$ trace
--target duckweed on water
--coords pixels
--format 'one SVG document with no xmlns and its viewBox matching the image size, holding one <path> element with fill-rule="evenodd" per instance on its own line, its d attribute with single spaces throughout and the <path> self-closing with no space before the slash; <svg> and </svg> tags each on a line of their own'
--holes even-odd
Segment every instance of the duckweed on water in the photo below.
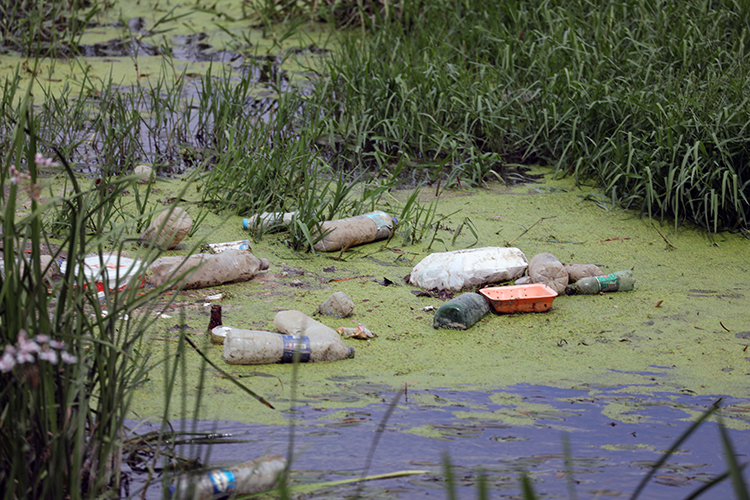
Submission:
<svg viewBox="0 0 750 500">
<path fill-rule="evenodd" d="M 386 249 L 381 242 L 350 250 L 340 259 L 324 254 L 315 256 L 292 252 L 281 243 L 283 236 L 269 237 L 253 245 L 253 252 L 272 261 L 270 269 L 249 282 L 221 287 L 232 297 L 222 302 L 225 325 L 273 330 L 273 316 L 279 309 L 294 308 L 310 314 L 334 291 L 344 291 L 356 304 L 354 316 L 345 320 L 317 317 L 332 328 L 364 323 L 379 336 L 368 342 L 346 340 L 357 351 L 354 360 L 301 366 L 297 403 L 289 402 L 291 368 L 287 365 L 231 367 L 230 373 L 244 377 L 247 384 L 277 407 L 277 412 L 259 406 L 209 369 L 201 418 L 281 424 L 287 411 L 299 404 L 323 408 L 359 407 L 382 400 L 384 388 L 500 390 L 521 383 L 567 388 L 589 387 L 595 399 L 598 386 L 637 386 L 629 389 L 644 393 L 745 396 L 750 367 L 747 340 L 741 337 L 748 319 L 746 307 L 749 240 L 727 233 L 710 236 L 697 228 L 656 225 L 621 210 L 606 211 L 585 198 L 589 192 L 566 181 L 551 180 L 510 190 L 499 184 L 484 190 L 445 194 L 439 208 L 446 213 L 459 212 L 445 220 L 431 251 L 454 250 L 474 243 L 473 235 L 460 234 L 453 246 L 451 231 L 467 216 L 476 227 L 479 239 L 474 246 L 501 246 L 511 240 L 530 257 L 539 252 L 551 252 L 564 262 L 595 263 L 607 272 L 633 268 L 637 285 L 633 292 L 591 296 L 557 296 L 549 313 L 500 316 L 490 314 L 468 331 L 434 330 L 429 306 L 439 307 L 441 300 L 417 297 L 403 280 L 415 263 L 428 254 L 427 244 L 400 248 L 393 238 Z M 185 322 L 191 335 L 205 340 L 204 349 L 215 362 L 222 363 L 221 347 L 209 345 L 203 332 L 208 322 L 208 309 L 199 300 L 214 290 L 185 292 Z M 152 380 L 140 390 L 133 409 L 142 417 L 158 411 L 161 400 L 159 375 L 152 371 Z M 231 217 L 220 225 L 208 219 L 200 229 L 216 241 L 231 241 L 244 237 L 239 217 Z M 151 345 L 160 351 L 165 340 L 175 336 L 176 315 L 161 321 Z M 514 423 L 534 420 L 534 407 L 523 416 L 495 414 L 493 418 Z M 617 401 L 605 410 L 613 417 L 627 422 L 626 409 Z M 199 362 L 196 354 L 187 388 L 195 384 Z M 304 271 L 302 276 L 285 276 L 284 265 Z M 386 287 L 376 283 L 384 277 L 398 285 Z M 543 221 L 519 238 L 520 233 L 544 217 Z M 510 406 L 522 408 L 527 404 L 510 401 Z"/>
</svg>

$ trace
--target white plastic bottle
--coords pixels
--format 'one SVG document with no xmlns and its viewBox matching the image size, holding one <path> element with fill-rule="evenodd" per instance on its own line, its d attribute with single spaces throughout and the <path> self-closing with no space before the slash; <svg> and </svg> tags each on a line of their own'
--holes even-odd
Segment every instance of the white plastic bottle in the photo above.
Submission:
<svg viewBox="0 0 750 500">
<path fill-rule="evenodd" d="M 212 469 L 201 473 L 190 473 L 179 476 L 174 484 L 170 486 L 170 499 L 175 500 L 211 500 L 229 495 L 246 495 L 268 491 L 274 487 L 279 476 L 286 467 L 286 461 L 283 457 L 276 455 L 270 455 L 254 460 L 248 461 L 232 467 Z"/>
<path fill-rule="evenodd" d="M 320 223 L 316 237 L 322 234 L 322 238 L 313 245 L 314 251 L 330 252 L 389 238 L 394 234 L 397 221 L 383 211 L 376 211 L 353 217 Z"/>
</svg>

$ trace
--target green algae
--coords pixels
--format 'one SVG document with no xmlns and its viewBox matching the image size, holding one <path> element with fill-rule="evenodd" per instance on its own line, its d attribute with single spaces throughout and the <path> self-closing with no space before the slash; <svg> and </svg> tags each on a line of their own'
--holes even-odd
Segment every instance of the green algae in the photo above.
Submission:
<svg viewBox="0 0 750 500">
<path fill-rule="evenodd" d="M 221 7 L 203 5 L 199 2 L 180 2 L 164 5 L 158 0 L 138 0 L 115 3 L 116 7 L 100 9 L 77 43 L 77 51 L 88 55 L 71 55 L 65 58 L 42 58 L 26 57 L 12 52 L 0 53 L 0 80 L 11 78 L 18 72 L 20 79 L 19 88 L 31 87 L 33 96 L 53 95 L 58 96 L 68 88 L 82 88 L 84 92 L 95 92 L 98 86 L 111 84 L 125 88 L 141 85 L 148 86 L 165 77 L 176 80 L 184 74 L 191 78 L 207 74 L 210 68 L 214 76 L 228 70 L 237 81 L 242 77 L 239 69 L 268 64 L 269 57 L 291 86 L 306 83 L 312 69 L 320 67 L 328 47 L 334 45 L 337 35 L 317 23 L 293 24 L 278 23 L 268 27 L 255 18 L 249 19 L 243 15 L 243 1 L 222 2 Z M 277 97 L 272 85 L 259 84 L 250 94 L 260 97 Z M 196 38 L 206 50 L 199 57 L 185 49 Z M 130 31 L 128 21 L 137 18 L 144 20 L 141 31 Z M 132 54 L 123 53 L 122 46 L 133 42 Z"/>
<path fill-rule="evenodd" d="M 606 211 L 582 197 L 592 191 L 577 187 L 568 179 L 508 190 L 502 186 L 447 195 L 440 202 L 441 213 L 460 211 L 443 222 L 442 242 L 434 243 L 431 251 L 455 250 L 473 244 L 473 236 L 460 235 L 453 246 L 451 230 L 469 216 L 480 238 L 475 246 L 501 246 L 511 239 L 529 258 L 538 252 L 551 252 L 564 262 L 595 263 L 607 272 L 633 268 L 636 278 L 635 291 L 594 296 L 557 296 L 549 313 L 489 315 L 467 331 L 435 330 L 427 306 L 439 307 L 441 300 L 415 296 L 402 279 L 427 252 L 426 243 L 410 247 L 373 243 L 343 256 L 299 254 L 286 247 L 283 234 L 273 235 L 251 245 L 255 255 L 270 259 L 271 267 L 248 282 L 184 293 L 194 302 L 184 306 L 184 323 L 209 357 L 237 377 L 276 406 L 276 411 L 259 405 L 208 367 L 199 418 L 283 425 L 291 408 L 303 405 L 318 409 L 350 409 L 390 400 L 388 393 L 405 387 L 414 392 L 438 389 L 497 391 L 520 383 L 589 390 L 595 400 L 601 387 L 626 386 L 622 391 L 650 395 L 717 395 L 745 398 L 749 366 L 746 340 L 734 336 L 745 328 L 749 240 L 733 234 L 709 235 L 688 225 L 655 224 L 628 211 Z M 281 309 L 293 308 L 313 316 L 319 304 L 335 291 L 344 291 L 356 304 L 353 317 L 340 320 L 314 316 L 333 328 L 363 323 L 379 336 L 371 341 L 344 340 L 357 351 L 354 360 L 300 366 L 295 390 L 297 401 L 292 401 L 292 367 L 288 365 L 222 366 L 222 347 L 209 344 L 204 334 L 210 309 L 200 299 L 221 290 L 231 296 L 222 301 L 225 325 L 273 330 L 273 316 Z M 509 408 L 480 417 L 520 425 L 540 419 L 565 419 L 561 411 L 498 392 L 492 398 Z M 231 241 L 247 237 L 238 216 L 220 220 L 207 219 L 193 236 L 211 241 Z M 150 381 L 138 390 L 132 410 L 139 416 L 158 414 L 163 406 L 161 376 L 156 368 Z M 626 423 L 633 418 L 633 406 L 624 396 L 618 400 L 604 400 L 606 415 Z M 188 362 L 188 381 L 174 392 L 186 391 L 189 406 L 197 396 L 196 382 L 201 365 L 196 354 Z M 454 413 L 457 418 L 479 417 L 451 407 L 452 401 L 436 399 L 428 403 Z M 175 317 L 159 321 L 154 337 L 164 338 Z M 729 425 L 748 429 L 746 414 L 741 408 Z M 542 222 L 521 236 L 527 227 L 544 218 Z M 384 277 L 398 286 L 381 286 Z M 187 206 L 188 212 L 196 216 L 196 207 Z M 289 266 L 304 273 L 288 273 Z"/>
</svg>

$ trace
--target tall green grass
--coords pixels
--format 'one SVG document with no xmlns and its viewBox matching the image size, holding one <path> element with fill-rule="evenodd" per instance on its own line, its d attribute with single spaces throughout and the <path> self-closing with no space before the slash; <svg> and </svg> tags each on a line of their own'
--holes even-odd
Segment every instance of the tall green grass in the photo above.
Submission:
<svg viewBox="0 0 750 500">
<path fill-rule="evenodd" d="M 126 189 L 137 189 L 136 176 L 110 175 L 88 180 L 73 173 L 65 155 L 56 150 L 54 160 L 38 154 L 37 121 L 28 90 L 14 114 L 16 121 L 0 169 L 0 241 L 2 245 L 2 273 L 0 279 L 0 425 L 0 497 L 10 499 L 68 499 L 118 497 L 127 493 L 123 465 L 128 449 L 126 421 L 133 391 L 147 379 L 149 370 L 162 360 L 151 358 L 143 347 L 144 334 L 158 316 L 158 307 L 167 307 L 169 300 L 159 305 L 158 297 L 173 281 L 161 287 L 142 289 L 138 286 L 149 266 L 161 251 L 155 247 L 136 247 L 134 274 L 127 287 L 119 288 L 120 274 L 104 279 L 101 292 L 79 271 L 92 254 L 102 264 L 106 251 L 130 250 L 146 212 L 132 217 L 123 214 L 121 200 Z M 41 169 L 60 168 L 67 177 L 71 190 L 43 199 Z M 48 223 L 47 214 L 58 211 L 57 225 Z M 64 262 L 65 266 L 59 279 L 49 276 Z"/>
<path fill-rule="evenodd" d="M 381 153 L 393 158 L 408 157 L 411 169 L 443 170 L 432 175 L 449 183 L 463 181 L 480 184 L 482 179 L 507 176 L 508 166 L 526 162 L 553 165 L 559 174 L 573 174 L 580 183 L 595 183 L 612 202 L 652 217 L 692 221 L 712 231 L 748 227 L 748 126 L 750 122 L 747 89 L 750 64 L 747 59 L 749 3 L 739 0 L 699 1 L 680 4 L 658 1 L 486 2 L 471 0 L 459 3 L 440 0 L 402 9 L 363 19 L 369 31 L 353 30 L 319 76 L 316 90 L 306 101 L 325 118 L 311 125 L 311 132 L 329 138 L 354 164 Z"/>
</svg>

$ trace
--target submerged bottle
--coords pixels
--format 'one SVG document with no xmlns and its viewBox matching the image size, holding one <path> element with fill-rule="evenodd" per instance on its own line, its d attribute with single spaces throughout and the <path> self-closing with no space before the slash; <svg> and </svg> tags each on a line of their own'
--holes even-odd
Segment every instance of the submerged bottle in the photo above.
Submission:
<svg viewBox="0 0 750 500">
<path fill-rule="evenodd" d="M 465 293 L 444 304 L 437 310 L 434 316 L 433 323 L 433 328 L 447 328 L 464 330 L 472 326 L 490 311 L 489 305 L 485 298 L 477 293 Z"/>
<path fill-rule="evenodd" d="M 276 455 L 271 455 L 239 464 L 233 467 L 212 469 L 201 473 L 191 473 L 182 475 L 177 478 L 174 484 L 169 487 L 171 500 L 209 500 L 225 497 L 229 495 L 246 495 L 268 491 L 274 487 L 279 476 L 286 467 L 286 461 L 283 457 Z"/>
<path fill-rule="evenodd" d="M 314 251 L 331 252 L 392 237 L 397 223 L 396 219 L 381 211 L 376 211 L 353 217 L 320 223 L 316 237 L 323 235 L 323 237 L 313 245 Z"/>
<path fill-rule="evenodd" d="M 621 271 L 608 275 L 583 278 L 567 286 L 566 291 L 566 295 L 581 294 L 597 294 L 601 292 L 629 291 L 633 289 L 635 281 L 632 271 L 629 270 L 625 271 Z"/>
</svg>

